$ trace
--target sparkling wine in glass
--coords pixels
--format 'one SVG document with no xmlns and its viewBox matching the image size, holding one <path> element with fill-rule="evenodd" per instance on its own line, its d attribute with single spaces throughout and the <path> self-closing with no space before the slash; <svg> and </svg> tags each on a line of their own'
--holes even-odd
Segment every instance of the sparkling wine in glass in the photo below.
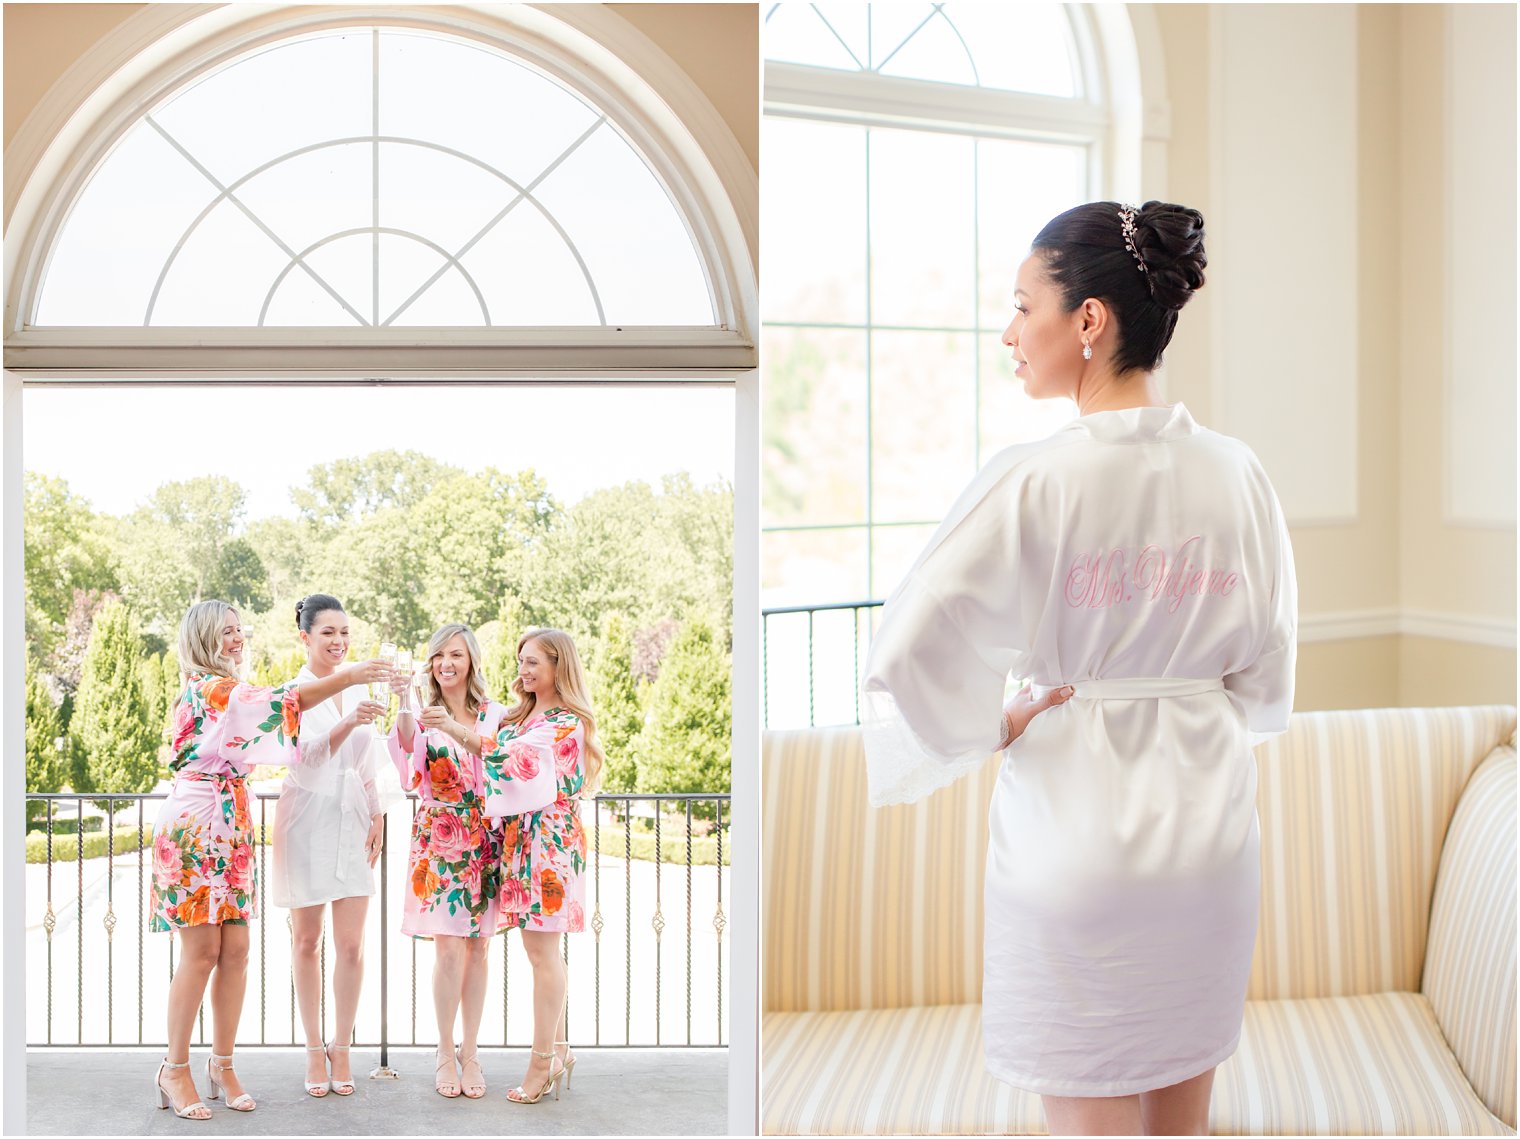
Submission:
<svg viewBox="0 0 1520 1139">
<path fill-rule="evenodd" d="M 427 669 L 425 663 L 417 662 L 411 677 L 411 691 L 415 704 L 415 711 L 420 712 L 425 706 Z"/>
<path fill-rule="evenodd" d="M 385 641 L 380 644 L 378 657 L 394 670 L 396 665 L 398 649 L 396 643 Z M 370 683 L 370 698 L 389 707 L 389 688 L 388 677 L 386 682 Z"/>
<path fill-rule="evenodd" d="M 405 677 L 408 682 L 408 689 L 399 695 L 401 710 L 405 710 L 409 707 L 410 681 L 413 669 L 413 664 L 411 653 L 404 648 L 398 650 L 394 665 L 395 671 L 394 675 Z"/>
</svg>

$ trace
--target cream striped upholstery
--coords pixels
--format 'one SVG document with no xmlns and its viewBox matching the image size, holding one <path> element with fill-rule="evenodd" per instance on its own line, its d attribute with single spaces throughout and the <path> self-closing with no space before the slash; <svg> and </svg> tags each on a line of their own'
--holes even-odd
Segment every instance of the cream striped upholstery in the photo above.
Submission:
<svg viewBox="0 0 1520 1139">
<path fill-rule="evenodd" d="M 996 776 L 997 762 L 918 804 L 869 809 L 860 729 L 848 727 L 767 734 L 765 741 L 763 835 L 764 1009 L 781 1011 L 888 1008 L 978 1002 L 981 983 L 981 898 L 988 833 L 987 805 Z"/>
<path fill-rule="evenodd" d="M 1457 799 L 1476 766 L 1515 731 L 1515 710 L 1505 707 L 1339 711 L 1296 715 L 1288 733 L 1258 748 L 1258 807 L 1262 830 L 1262 912 L 1248 996 L 1253 999 L 1337 996 L 1419 989 L 1433 888 L 1442 845 Z"/>
<path fill-rule="evenodd" d="M 1418 994 L 1390 993 L 1342 998 L 1248 1002 L 1240 1050 L 1217 1071 L 1210 1121 L 1213 1134 L 1316 1135 L 1502 1135 L 1514 1132 L 1491 1115 L 1469 1085 L 1445 1041 L 1426 1000 Z M 1040 1098 L 992 1079 L 983 1069 L 978 1004 L 909 1009 L 768 1014 L 762 1023 L 765 1054 L 761 1128 L 763 1134 L 1045 1134 Z"/>
<path fill-rule="evenodd" d="M 1516 839 L 1517 763 L 1513 746 L 1498 749 L 1477 771 L 1460 801 L 1443 850 L 1432 909 L 1430 935 L 1422 989 L 1444 1034 L 1474 1089 L 1493 1113 L 1513 1128 L 1516 1122 Z"/>
<path fill-rule="evenodd" d="M 1316 712 L 1296 716 L 1288 735 L 1258 749 L 1263 858 L 1263 910 L 1241 1051 L 1218 1071 L 1213 1123 L 1219 1133 L 1507 1133 L 1515 1121 L 1514 766 L 1512 747 L 1479 764 L 1516 731 L 1513 707 Z M 768 1133 L 1037 1132 L 1044 1126 L 1037 1099 L 997 1083 L 981 1069 L 979 1007 L 986 805 L 996 778 L 997 762 L 919 804 L 870 810 L 859 733 L 854 727 L 766 734 L 764 776 L 763 1130 Z"/>
</svg>

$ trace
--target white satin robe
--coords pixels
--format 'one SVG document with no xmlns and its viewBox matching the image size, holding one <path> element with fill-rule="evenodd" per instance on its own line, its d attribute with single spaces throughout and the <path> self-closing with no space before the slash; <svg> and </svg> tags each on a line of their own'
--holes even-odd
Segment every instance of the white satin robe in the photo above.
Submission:
<svg viewBox="0 0 1520 1139">
<path fill-rule="evenodd" d="M 1238 1044 L 1260 900 L 1253 743 L 1286 730 L 1292 701 L 1296 636 L 1296 586 L 1288 535 L 1275 494 L 1248 446 L 1198 426 L 1181 404 L 1084 415 L 1042 442 L 1008 448 L 989 463 L 961 496 L 885 608 L 863 681 L 863 723 L 873 804 L 919 799 L 985 762 L 1000 740 L 1000 712 L 1009 675 L 1043 686 L 1075 685 L 1074 699 L 1039 715 L 1007 751 L 992 800 L 985 894 L 983 1029 L 986 1067 L 998 1079 L 1039 1094 L 1122 1096 L 1182 1082 L 1228 1058 Z"/>
<path fill-rule="evenodd" d="M 374 895 L 374 872 L 364 852 L 364 842 L 373 817 L 405 799 L 397 778 L 385 758 L 382 741 L 371 726 L 357 725 L 333 754 L 329 736 L 346 713 L 368 695 L 365 685 L 355 685 L 301 713 L 298 762 L 290 765 L 275 812 L 270 899 L 276 906 L 299 909 L 342 898 Z M 305 666 L 294 682 L 298 685 L 319 679 Z"/>
</svg>

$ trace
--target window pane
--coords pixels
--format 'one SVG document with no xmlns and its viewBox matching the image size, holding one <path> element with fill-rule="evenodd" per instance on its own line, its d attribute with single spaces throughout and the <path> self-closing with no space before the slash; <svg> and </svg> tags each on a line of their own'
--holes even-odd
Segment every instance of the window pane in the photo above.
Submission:
<svg viewBox="0 0 1520 1139">
<path fill-rule="evenodd" d="M 762 534 L 761 605 L 767 607 L 858 601 L 867 595 L 867 532 L 865 528 L 795 531 L 775 531 Z"/>
<path fill-rule="evenodd" d="M 913 526 L 880 526 L 873 529 L 872 599 L 883 599 L 889 596 L 901 582 L 937 527 L 937 523 Z"/>
<path fill-rule="evenodd" d="M 968 47 L 949 20 L 936 10 L 938 5 L 883 5 L 872 7 L 872 45 L 877 67 L 882 74 L 962 85 L 977 85 L 977 75 Z"/>
<path fill-rule="evenodd" d="M 971 51 L 980 86 L 1065 97 L 1082 95 L 1075 51 L 1065 5 L 1058 3 L 997 4 L 974 1 L 945 3 L 941 20 L 951 25 Z"/>
<path fill-rule="evenodd" d="M 980 404 L 978 416 L 982 459 L 984 463 L 1000 451 L 1013 444 L 1036 441 L 1053 433 L 1077 415 L 1076 405 L 1068 398 L 1035 400 L 1025 395 L 1023 382 L 1014 376 L 1010 351 L 994 337 L 984 335 L 979 343 L 981 361 L 979 390 Z"/>
<path fill-rule="evenodd" d="M 973 138 L 911 131 L 873 130 L 869 142 L 872 317 L 874 324 L 969 327 L 975 323 L 975 212 L 973 168 Z"/>
<path fill-rule="evenodd" d="M 772 118 L 765 120 L 763 140 L 765 183 L 762 198 L 762 247 L 764 320 L 863 323 L 866 317 L 865 278 L 868 230 L 864 208 L 866 131 L 859 127 Z"/>
<path fill-rule="evenodd" d="M 705 269 L 685 220 L 651 167 L 600 111 L 561 83 L 502 52 L 447 35 L 363 27 L 287 40 L 244 56 L 165 100 L 108 156 L 87 184 L 57 240 L 39 296 L 38 324 L 270 325 L 477 324 L 521 325 L 714 325 L 715 315 Z M 226 189 L 233 194 L 196 225 L 196 217 Z M 162 274 L 161 296 L 149 300 Z"/>
<path fill-rule="evenodd" d="M 770 326 L 764 332 L 763 352 L 765 363 L 762 516 L 764 525 L 814 525 L 866 521 L 866 332 L 783 328 Z"/>
<path fill-rule="evenodd" d="M 982 139 L 977 142 L 978 203 L 977 224 L 980 323 L 984 328 L 1004 329 L 1012 315 L 1013 292 L 1018 265 L 1027 254 L 1033 238 L 1047 221 L 1065 210 L 1086 201 L 1086 148 L 1079 146 Z"/>
<path fill-rule="evenodd" d="M 867 626 L 873 609 L 841 609 L 805 614 L 776 614 L 763 618 L 765 727 L 772 730 L 856 722 L 859 713 L 858 696 L 860 672 L 868 653 Z"/>
<path fill-rule="evenodd" d="M 872 335 L 872 468 L 873 522 L 917 522 L 940 519 L 975 471 L 976 412 L 975 392 L 976 335 L 971 333 L 875 331 Z"/>
<path fill-rule="evenodd" d="M 867 54 L 865 30 L 866 7 L 859 4 L 809 4 L 795 1 L 768 6 L 764 20 L 763 41 L 766 58 L 834 69 L 857 70 L 862 69 Z"/>
</svg>

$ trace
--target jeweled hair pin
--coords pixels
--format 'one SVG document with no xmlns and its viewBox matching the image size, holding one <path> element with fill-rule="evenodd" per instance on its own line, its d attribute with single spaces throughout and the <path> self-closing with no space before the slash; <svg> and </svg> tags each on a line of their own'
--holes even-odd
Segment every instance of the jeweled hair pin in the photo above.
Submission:
<svg viewBox="0 0 1520 1139">
<path fill-rule="evenodd" d="M 1136 208 L 1132 206 L 1121 206 L 1118 212 L 1121 220 L 1121 230 L 1125 246 L 1137 262 L 1139 271 L 1148 272 L 1147 268 L 1134 242 Z"/>
</svg>

